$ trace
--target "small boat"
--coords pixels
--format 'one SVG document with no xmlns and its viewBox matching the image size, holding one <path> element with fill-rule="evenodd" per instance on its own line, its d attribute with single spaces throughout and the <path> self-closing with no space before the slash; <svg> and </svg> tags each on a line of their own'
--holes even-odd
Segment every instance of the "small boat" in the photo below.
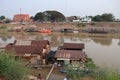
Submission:
<svg viewBox="0 0 120 80">
<path fill-rule="evenodd" d="M 65 29 L 61 29 L 60 32 L 69 33 L 76 33 L 80 32 L 76 29 L 68 28 L 63 28 Z"/>
<path fill-rule="evenodd" d="M 51 30 L 46 29 L 42 29 L 37 31 L 40 33 L 51 33 Z"/>
</svg>

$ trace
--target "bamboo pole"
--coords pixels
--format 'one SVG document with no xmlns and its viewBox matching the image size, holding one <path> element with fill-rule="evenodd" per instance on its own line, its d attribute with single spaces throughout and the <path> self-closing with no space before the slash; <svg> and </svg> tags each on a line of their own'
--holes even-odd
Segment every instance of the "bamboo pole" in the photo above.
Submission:
<svg viewBox="0 0 120 80">
<path fill-rule="evenodd" d="M 53 64 L 51 69 L 48 75 L 47 74 L 46 80 L 48 80 L 54 68 L 54 64 Z"/>
</svg>

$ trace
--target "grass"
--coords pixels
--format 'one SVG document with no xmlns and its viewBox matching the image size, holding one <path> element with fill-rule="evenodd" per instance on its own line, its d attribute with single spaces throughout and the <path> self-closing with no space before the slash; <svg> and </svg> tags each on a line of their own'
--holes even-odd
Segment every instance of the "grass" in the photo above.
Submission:
<svg viewBox="0 0 120 80">
<path fill-rule="evenodd" d="M 96 70 L 95 71 L 93 76 L 95 80 L 120 80 L 120 75 L 116 70 L 112 70 L 111 68 L 111 70 L 103 68 L 100 68 Z"/>
<path fill-rule="evenodd" d="M 0 26 L 0 29 L 6 29 L 8 27 L 4 26 Z"/>
</svg>

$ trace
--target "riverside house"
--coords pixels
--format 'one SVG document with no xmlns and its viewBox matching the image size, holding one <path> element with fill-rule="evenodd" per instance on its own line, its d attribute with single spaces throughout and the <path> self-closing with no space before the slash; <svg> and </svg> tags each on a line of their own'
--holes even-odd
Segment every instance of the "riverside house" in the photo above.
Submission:
<svg viewBox="0 0 120 80">
<path fill-rule="evenodd" d="M 50 45 L 48 40 L 43 40 L 35 41 L 37 40 L 34 40 L 30 41 L 14 41 L 14 43 L 13 44 L 9 44 L 5 47 L 5 51 L 8 53 L 15 53 L 13 54 L 17 57 L 25 58 L 31 60 L 32 60 L 32 58 L 36 59 L 37 61 L 38 57 L 43 63 L 44 65 L 45 63 L 45 57 L 49 51 L 50 50 L 49 45 Z"/>
<path fill-rule="evenodd" d="M 60 46 L 56 52 L 55 55 L 56 60 L 57 58 L 58 64 L 60 63 L 64 64 L 62 63 L 67 64 L 72 63 L 74 60 L 74 64 L 75 62 L 79 62 L 84 63 L 86 58 L 85 52 L 83 51 L 84 47 L 84 44 L 82 43 L 63 43 L 63 46 Z"/>
</svg>

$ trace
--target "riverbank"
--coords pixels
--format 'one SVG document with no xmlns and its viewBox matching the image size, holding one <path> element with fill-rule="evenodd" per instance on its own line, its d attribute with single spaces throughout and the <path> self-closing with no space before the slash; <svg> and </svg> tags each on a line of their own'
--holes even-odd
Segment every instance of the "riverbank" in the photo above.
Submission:
<svg viewBox="0 0 120 80">
<path fill-rule="evenodd" d="M 40 28 L 44 28 L 51 29 L 53 31 L 59 31 L 61 29 L 65 28 L 69 28 L 77 30 L 80 32 L 88 32 L 89 34 L 90 31 L 97 32 L 95 31 L 102 33 L 102 32 L 106 32 L 107 30 L 107 33 L 120 33 L 120 22 L 99 22 L 85 23 L 71 23 L 61 22 L 47 23 L 39 23 L 35 22 L 33 23 L 14 23 L 4 24 L 0 24 L 0 26 L 6 26 L 6 28 L 7 30 L 11 28 L 12 29 L 15 27 L 23 27 L 23 29 L 24 29 L 28 28 L 33 27 L 39 30 Z M 1 28 L 0 29 L 5 29 L 3 27 Z"/>
<path fill-rule="evenodd" d="M 21 40 L 28 40 L 32 39 L 37 40 L 47 39 L 47 40 L 51 41 L 51 48 L 54 49 L 59 45 L 61 45 L 61 43 L 66 42 L 82 42 L 86 44 L 86 50 L 85 50 L 87 55 L 91 57 L 95 62 L 96 65 L 102 65 L 99 67 L 109 66 L 113 69 L 114 68 L 113 65 L 115 66 L 115 70 L 117 66 L 117 68 L 120 72 L 119 63 L 119 51 L 120 53 L 119 49 L 120 39 L 119 41 L 120 37 L 120 34 L 95 34 L 81 33 L 75 34 L 71 33 L 67 33 L 53 32 L 50 34 L 35 33 L 21 32 L 5 32 L 1 31 L 3 32 L 2 34 L 0 33 L 1 36 L 0 37 L 1 43 L 4 42 L 14 41 L 14 39 Z M 33 71 L 31 69 L 31 75 L 37 76 L 38 73 L 42 73 L 43 73 L 42 70 L 36 70 L 35 69 L 35 73 L 33 72 L 34 70 L 33 68 Z M 60 75 L 64 77 L 66 76 L 64 75 L 60 73 L 59 74 L 57 69 L 55 73 L 56 74 Z M 103 78 L 100 80 L 104 80 L 104 75 L 102 75 L 102 71 L 101 73 L 99 72 L 101 76 L 97 75 L 94 75 L 99 77 L 103 76 Z M 43 79 L 46 75 L 47 74 L 42 74 Z M 90 79 L 91 77 L 89 78 L 88 76 L 88 79 L 82 79 L 85 80 L 90 80 Z M 107 73 L 108 75 L 105 74 L 105 76 L 112 75 L 108 73 Z M 43 71 L 47 72 L 50 70 L 45 70 Z M 113 79 L 107 79 L 110 80 L 115 80 Z M 106 72 L 105 69 L 104 72 Z M 37 73 L 36 71 L 37 71 L 39 72 Z M 98 80 L 96 78 L 95 80 Z M 93 80 L 95 79 L 91 79 L 92 80 Z M 115 79 L 118 80 L 120 79 Z M 2 35 L 2 39 L 1 37 Z M 74 80 L 76 80 L 75 78 Z"/>
</svg>

